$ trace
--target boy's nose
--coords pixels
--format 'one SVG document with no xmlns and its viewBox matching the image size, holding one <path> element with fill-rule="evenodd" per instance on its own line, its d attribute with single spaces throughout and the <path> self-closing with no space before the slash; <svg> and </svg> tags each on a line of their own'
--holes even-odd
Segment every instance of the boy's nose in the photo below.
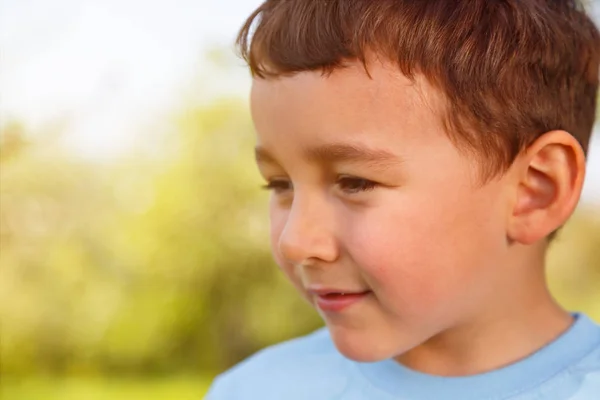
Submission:
<svg viewBox="0 0 600 400">
<path fill-rule="evenodd" d="M 324 262 L 334 262 L 339 256 L 338 244 L 334 233 L 333 218 L 333 213 L 325 207 L 320 207 L 316 204 L 303 204 L 299 201 L 294 201 L 283 229 L 280 235 L 278 244 L 281 255 L 289 262 L 295 265 L 303 265 Z"/>
</svg>

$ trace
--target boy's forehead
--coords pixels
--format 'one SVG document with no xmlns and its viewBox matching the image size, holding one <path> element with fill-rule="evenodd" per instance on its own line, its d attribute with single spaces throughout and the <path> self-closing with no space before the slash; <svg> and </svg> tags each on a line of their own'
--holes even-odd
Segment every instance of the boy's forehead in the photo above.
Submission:
<svg viewBox="0 0 600 400">
<path fill-rule="evenodd" d="M 347 96 L 347 100 L 356 97 L 360 94 L 364 100 L 382 100 L 387 93 L 400 92 L 406 97 L 421 91 L 417 86 L 422 86 L 424 80 L 417 75 L 414 79 L 410 79 L 400 72 L 398 68 L 391 63 L 371 63 L 366 66 L 358 62 L 352 62 L 325 74 L 323 70 L 303 71 L 289 75 L 265 78 L 255 77 L 252 83 L 252 97 L 267 94 L 274 99 L 278 99 L 290 92 L 311 94 Z"/>
<path fill-rule="evenodd" d="M 404 131 L 402 136 L 417 132 L 423 129 L 438 129 L 441 125 L 438 91 L 417 75 L 414 79 L 407 78 L 398 69 L 386 64 L 376 64 L 370 65 L 367 73 L 362 65 L 357 63 L 325 75 L 320 71 L 301 72 L 291 76 L 272 78 L 256 78 L 253 82 L 251 96 L 251 108 L 253 120 L 260 140 L 272 134 L 299 135 L 305 136 L 315 134 L 320 139 L 325 139 L 330 133 L 341 134 L 351 141 L 355 139 L 362 140 L 365 134 L 376 136 L 375 132 Z"/>
<path fill-rule="evenodd" d="M 250 99 L 253 113 L 256 109 L 275 109 L 279 112 L 292 109 L 306 113 L 316 110 L 310 105 L 319 105 L 323 111 L 334 112 L 340 117 L 349 117 L 348 113 L 354 114 L 366 111 L 373 113 L 391 112 L 404 114 L 415 113 L 424 108 L 442 115 L 445 104 L 443 95 L 426 80 L 424 76 L 417 74 L 410 78 L 404 75 L 397 66 L 390 62 L 370 62 L 366 68 L 361 62 L 353 62 L 326 74 L 321 71 L 304 71 L 291 75 L 272 78 L 263 78 L 257 77 L 253 79 Z"/>
</svg>

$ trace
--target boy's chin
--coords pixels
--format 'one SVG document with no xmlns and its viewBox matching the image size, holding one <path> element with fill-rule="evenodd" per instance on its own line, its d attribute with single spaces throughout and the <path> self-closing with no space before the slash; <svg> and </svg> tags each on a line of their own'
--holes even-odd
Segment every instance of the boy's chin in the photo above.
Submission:
<svg viewBox="0 0 600 400">
<path fill-rule="evenodd" d="M 387 343 L 377 336 L 376 332 L 365 330 L 342 329 L 331 327 L 329 329 L 332 340 L 338 351 L 347 358 L 359 362 L 377 362 L 392 358 L 409 350 L 409 348 L 403 349 L 402 343 Z"/>
</svg>

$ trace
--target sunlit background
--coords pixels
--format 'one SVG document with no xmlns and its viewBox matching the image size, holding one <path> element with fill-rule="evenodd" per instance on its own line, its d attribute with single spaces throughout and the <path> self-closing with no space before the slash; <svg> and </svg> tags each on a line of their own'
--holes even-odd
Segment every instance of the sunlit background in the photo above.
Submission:
<svg viewBox="0 0 600 400">
<path fill-rule="evenodd" d="M 317 315 L 297 298 L 272 263 L 267 246 L 266 195 L 257 189 L 260 181 L 253 165 L 253 137 L 246 99 L 250 81 L 243 62 L 234 56 L 232 44 L 238 28 L 260 0 L 2 0 L 0 10 L 0 398 L 10 400 L 64 399 L 200 399 L 214 375 L 264 346 L 305 333 L 321 325 Z M 578 212 L 556 241 L 549 258 L 549 280 L 554 294 L 570 309 L 583 310 L 600 322 L 600 135 L 597 131 L 591 147 L 585 191 Z"/>
</svg>

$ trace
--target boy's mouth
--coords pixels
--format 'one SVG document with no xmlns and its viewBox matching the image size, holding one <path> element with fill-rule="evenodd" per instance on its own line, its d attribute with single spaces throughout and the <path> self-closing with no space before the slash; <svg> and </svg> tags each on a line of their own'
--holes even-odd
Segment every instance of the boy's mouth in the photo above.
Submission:
<svg viewBox="0 0 600 400">
<path fill-rule="evenodd" d="M 355 293 L 354 293 L 334 292 L 330 293 L 328 293 L 320 296 L 325 298 L 334 300 L 335 299 L 339 299 L 351 296 L 355 296 L 360 295 L 365 292 Z"/>
<path fill-rule="evenodd" d="M 316 304 L 322 311 L 329 312 L 339 312 L 365 299 L 371 292 L 370 290 L 356 291 L 350 291 L 330 289 L 319 289 L 311 290 L 307 290 L 313 295 Z"/>
</svg>

